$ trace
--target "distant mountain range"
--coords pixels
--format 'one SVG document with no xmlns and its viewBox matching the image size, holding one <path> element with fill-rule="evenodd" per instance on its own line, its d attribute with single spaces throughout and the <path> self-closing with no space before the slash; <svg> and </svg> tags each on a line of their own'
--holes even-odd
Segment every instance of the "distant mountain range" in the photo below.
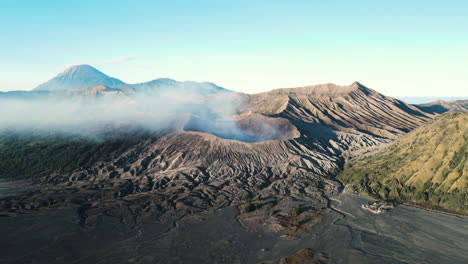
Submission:
<svg viewBox="0 0 468 264">
<path fill-rule="evenodd" d="M 173 91 L 182 94 L 191 94 L 206 95 L 233 91 L 224 88 L 210 82 L 177 81 L 169 78 L 160 78 L 150 81 L 141 83 L 131 84 L 126 83 L 116 78 L 109 76 L 89 65 L 84 64 L 72 66 L 48 81 L 38 86 L 30 91 L 18 91 L 0 92 L 0 99 L 9 99 L 32 100 L 44 98 L 52 96 L 90 96 L 106 96 L 106 97 L 118 95 L 131 97 L 141 94 L 149 95 L 160 92 L 169 92 Z M 412 104 L 422 110 L 432 114 L 436 113 L 438 114 L 449 111 L 468 111 L 468 100 L 461 99 L 452 101 L 436 100 L 430 103 L 418 104 Z M 424 97 L 415 97 L 413 98 L 399 98 L 408 103 L 416 102 Z M 427 101 L 431 98 L 426 98 L 422 101 Z"/>
<path fill-rule="evenodd" d="M 99 90 L 101 94 L 111 91 L 115 93 L 118 91 L 128 96 L 139 94 L 150 94 L 160 92 L 174 91 L 178 93 L 198 94 L 203 95 L 226 92 L 232 92 L 209 82 L 200 82 L 186 81 L 182 82 L 167 78 L 160 78 L 148 82 L 133 84 L 129 84 L 115 78 L 109 76 L 89 65 L 77 65 L 69 68 L 48 81 L 38 86 L 31 91 L 20 91 L 0 92 L 0 99 L 37 99 L 52 95 L 70 95 L 70 91 L 79 94 L 86 94 L 85 90 L 89 89 L 93 91 Z M 93 92 L 88 93 L 93 95 Z M 94 88 L 98 86 L 101 88 Z M 107 87 L 104 89 L 101 87 Z"/>
<path fill-rule="evenodd" d="M 435 113 L 439 114 L 450 111 L 455 112 L 453 111 L 460 112 L 468 112 L 468 100 L 460 100 L 450 101 L 438 100 L 433 102 L 424 104 L 416 105 L 415 106 L 424 111 L 430 113 Z"/>
<path fill-rule="evenodd" d="M 414 97 L 395 97 L 395 98 L 403 101 L 409 104 L 417 105 L 430 103 L 436 101 L 442 100 L 443 101 L 453 101 L 464 100 L 468 100 L 468 98 L 467 96 L 463 97 L 442 97 L 444 96 L 438 97 L 426 97 L 422 96 L 418 97 L 412 96 Z"/>
</svg>

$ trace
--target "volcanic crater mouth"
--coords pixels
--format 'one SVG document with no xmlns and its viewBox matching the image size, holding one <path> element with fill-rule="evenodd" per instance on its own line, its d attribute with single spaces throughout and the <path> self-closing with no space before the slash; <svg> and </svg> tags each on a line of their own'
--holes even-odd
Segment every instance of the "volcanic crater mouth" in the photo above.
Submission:
<svg viewBox="0 0 468 264">
<path fill-rule="evenodd" d="M 272 140 L 286 140 L 295 138 L 299 136 L 299 132 L 288 120 L 281 118 L 272 118 L 260 115 L 255 115 L 239 120 L 203 120 L 197 117 L 192 117 L 184 127 L 184 131 L 193 131 L 210 133 L 220 138 L 240 141 L 250 143 L 260 142 Z"/>
</svg>

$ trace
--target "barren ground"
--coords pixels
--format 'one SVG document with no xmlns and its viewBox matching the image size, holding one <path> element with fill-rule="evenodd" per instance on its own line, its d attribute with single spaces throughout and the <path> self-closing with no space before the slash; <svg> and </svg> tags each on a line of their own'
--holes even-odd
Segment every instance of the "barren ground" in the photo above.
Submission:
<svg viewBox="0 0 468 264">
<path fill-rule="evenodd" d="M 295 233 L 281 232 L 273 232 L 262 227 L 256 232 L 249 231 L 240 224 L 238 208 L 230 207 L 212 212 L 171 219 L 163 223 L 147 221 L 140 230 L 133 229 L 130 225 L 123 223 L 117 218 L 103 215 L 99 216 L 94 227 L 85 230 L 80 224 L 80 219 L 76 212 L 76 208 L 44 210 L 0 218 L 0 229 L 2 236 L 0 243 L 1 252 L 0 263 L 278 263 L 280 259 L 304 249 L 309 249 L 310 257 L 321 263 L 467 263 L 468 219 L 435 213 L 401 205 L 385 214 L 375 215 L 360 209 L 360 205 L 368 200 L 359 196 L 342 193 L 333 198 L 332 205 L 335 210 L 330 212 L 321 223 L 304 232 Z M 305 255 L 301 253 L 289 259 L 297 259 Z"/>
</svg>

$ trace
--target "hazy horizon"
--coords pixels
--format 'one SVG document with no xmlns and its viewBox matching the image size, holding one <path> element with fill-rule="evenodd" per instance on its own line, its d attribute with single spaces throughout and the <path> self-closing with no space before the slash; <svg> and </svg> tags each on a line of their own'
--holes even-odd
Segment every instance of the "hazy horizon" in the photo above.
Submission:
<svg viewBox="0 0 468 264">
<path fill-rule="evenodd" d="M 439 100 L 449 101 L 464 100 L 468 100 L 468 97 L 458 96 L 394 96 L 394 98 L 401 100 L 409 104 L 423 104 L 433 102 Z M 30 91 L 32 91 L 35 87 L 33 89 L 27 90 L 21 90 L 1 91 L 0 89 L 0 93 L 3 92 Z M 280 88 L 294 88 L 292 87 L 278 87 L 267 90 L 266 91 L 272 90 Z M 62 72 L 57 75 L 53 77 L 55 77 L 64 73 L 70 68 L 69 68 Z M 137 84 L 135 83 L 127 83 L 126 81 L 127 84 L 132 85 Z M 79 66 L 81 65 L 73 65 L 69 67 L 72 67 Z M 241 91 L 231 90 L 235 92 L 239 92 Z M 191 81 L 189 80 L 182 80 L 185 81 Z M 114 76 L 108 76 L 111 77 L 116 77 Z M 254 94 L 252 93 L 246 93 L 249 94 Z M 117 76 L 116 78 L 120 80 Z M 175 81 L 179 81 L 181 80 L 177 80 Z M 316 85 L 318 84 L 314 84 L 312 85 Z M 83 64 L 86 65 L 88 64 Z M 373 87 L 368 87 L 371 88 Z"/>
<path fill-rule="evenodd" d="M 403 101 L 409 104 L 423 104 L 433 102 L 438 100 L 449 101 L 464 100 L 468 100 L 468 97 L 446 97 L 442 96 L 438 97 L 429 97 L 422 96 L 418 97 L 395 97 L 395 98 Z"/>
<path fill-rule="evenodd" d="M 324 2 L 320 1 L 301 1 L 290 3 L 255 1 L 218 2 L 198 1 L 149 2 L 137 4 L 121 1 L 81 1 L 72 3 L 48 1 L 5 2 L 0 11 L 0 33 L 6 37 L 0 44 L 2 50 L 0 91 L 30 90 L 53 77 L 70 65 L 89 64 L 109 75 L 130 83 L 143 82 L 163 77 L 183 81 L 208 81 L 229 89 L 246 93 L 257 93 L 277 88 L 296 87 L 325 83 L 344 85 L 357 81 L 386 95 L 396 97 L 468 97 L 468 83 L 464 71 L 468 57 L 468 2 L 451 0 L 447 2 L 429 1 L 395 1 L 391 2 L 347 1 Z"/>
</svg>

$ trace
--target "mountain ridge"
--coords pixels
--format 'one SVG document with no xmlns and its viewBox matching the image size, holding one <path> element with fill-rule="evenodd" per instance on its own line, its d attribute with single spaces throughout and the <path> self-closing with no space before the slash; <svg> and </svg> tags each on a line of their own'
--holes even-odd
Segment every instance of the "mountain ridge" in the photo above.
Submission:
<svg viewBox="0 0 468 264">
<path fill-rule="evenodd" d="M 468 112 L 468 100 L 459 100 L 449 101 L 441 100 L 437 100 L 432 102 L 424 104 L 416 105 L 415 106 L 420 109 L 426 112 L 440 114 L 446 112 Z"/>
<path fill-rule="evenodd" d="M 349 85 L 338 85 L 333 83 L 329 83 L 313 85 L 309 85 L 301 87 L 285 88 L 279 88 L 264 92 L 258 93 L 256 94 L 259 95 L 268 93 L 273 94 L 302 94 L 326 96 L 326 95 L 333 96 L 337 96 L 350 93 L 351 92 L 358 89 L 362 89 L 364 91 L 371 90 L 358 82 L 356 81 Z"/>
<path fill-rule="evenodd" d="M 47 91 L 52 92 L 64 90 L 71 90 L 84 87 L 105 86 L 112 88 L 116 88 L 127 89 L 132 88 L 138 92 L 156 92 L 160 90 L 175 88 L 184 92 L 189 92 L 203 94 L 208 94 L 220 92 L 230 92 L 230 90 L 221 87 L 209 82 L 200 82 L 186 81 L 182 82 L 167 78 L 159 78 L 147 82 L 132 84 L 126 83 L 116 78 L 109 76 L 89 65 L 84 64 L 69 67 L 64 71 L 46 82 L 33 89 L 32 92 L 43 91 Z"/>
<path fill-rule="evenodd" d="M 339 174 L 338 179 L 350 185 L 359 190 L 384 199 L 396 199 L 401 201 L 419 204 L 440 209 L 452 210 L 467 214 L 468 210 L 467 198 L 468 180 L 468 160 L 467 155 L 468 141 L 468 112 L 450 112 L 440 115 L 398 139 L 394 144 L 372 155 L 354 159 L 348 162 L 343 171 Z"/>
</svg>

